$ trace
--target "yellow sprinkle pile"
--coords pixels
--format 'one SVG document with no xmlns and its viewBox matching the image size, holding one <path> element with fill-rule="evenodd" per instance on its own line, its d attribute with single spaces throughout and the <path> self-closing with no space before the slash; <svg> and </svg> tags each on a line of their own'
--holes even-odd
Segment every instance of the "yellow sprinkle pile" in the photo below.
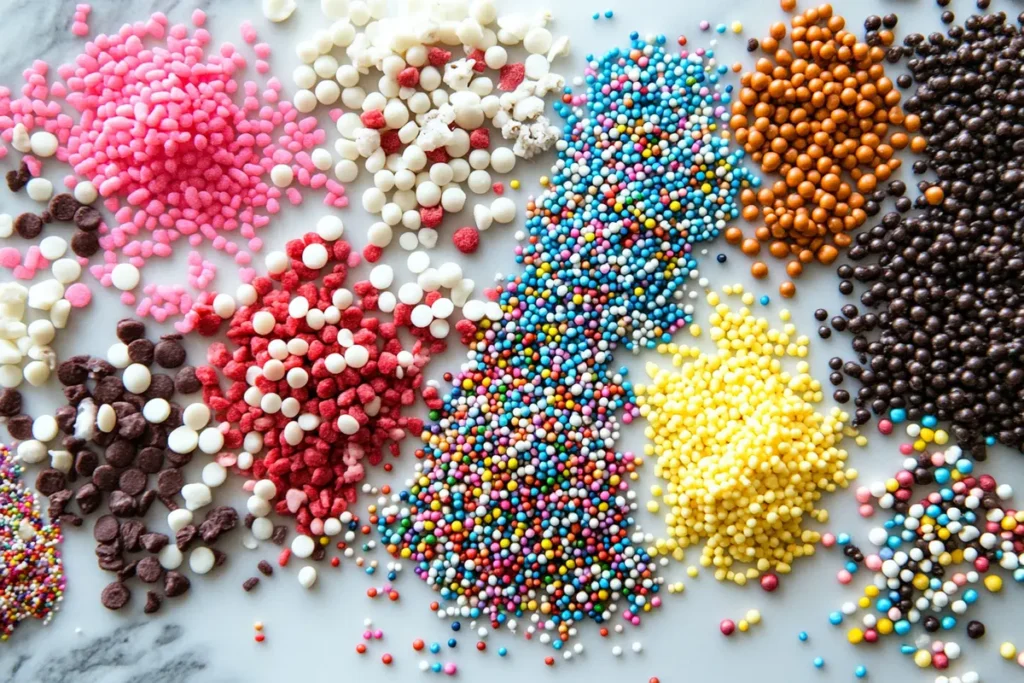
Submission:
<svg viewBox="0 0 1024 683">
<path fill-rule="evenodd" d="M 648 421 L 646 455 L 657 456 L 655 472 L 667 485 L 652 487 L 652 493 L 666 505 L 667 538 L 658 540 L 650 552 L 683 560 L 685 549 L 706 539 L 699 564 L 715 568 L 715 577 L 742 585 L 764 572 L 788 573 L 795 558 L 811 555 L 821 534 L 801 528 L 804 518 L 826 523 L 828 511 L 814 507 L 823 493 L 846 487 L 857 472 L 844 469 L 848 453 L 839 446 L 843 436 L 857 433 L 845 424 L 849 415 L 834 408 L 827 416 L 814 410 L 822 398 L 821 384 L 809 375 L 807 361 L 797 361 L 794 375 L 783 368 L 782 358 L 806 358 L 810 341 L 787 322 L 779 331 L 744 307 L 734 313 L 714 292 L 706 298 L 715 311 L 709 318 L 711 337 L 719 351 L 709 355 L 689 346 L 663 345 L 658 350 L 672 355 L 673 369 L 665 370 L 652 363 L 646 367 L 652 383 L 637 388 L 641 415 Z M 725 292 L 741 294 L 743 289 L 736 285 Z"/>
</svg>

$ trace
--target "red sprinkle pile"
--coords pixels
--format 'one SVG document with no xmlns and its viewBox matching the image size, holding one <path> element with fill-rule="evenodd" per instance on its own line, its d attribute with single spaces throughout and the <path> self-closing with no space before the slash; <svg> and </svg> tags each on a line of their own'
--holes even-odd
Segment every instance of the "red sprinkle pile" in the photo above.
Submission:
<svg viewBox="0 0 1024 683">
<path fill-rule="evenodd" d="M 418 390 L 430 404 L 438 401 L 437 389 L 424 384 L 422 370 L 432 353 L 442 352 L 446 345 L 407 323 L 385 322 L 366 313 L 376 310 L 378 292 L 367 280 L 355 283 L 351 292 L 343 288 L 349 269 L 360 261 L 346 241 L 328 242 L 314 232 L 286 244 L 291 267 L 283 273 L 254 278 L 255 301 L 236 310 L 226 334 L 234 348 L 215 342 L 208 350 L 209 365 L 196 371 L 204 387 L 204 400 L 230 428 L 225 435 L 225 448 L 241 448 L 248 437 L 262 443 L 265 454 L 242 472 L 253 479 L 270 478 L 277 488 L 276 513 L 296 516 L 298 533 L 309 534 L 331 516 L 338 516 L 356 500 L 357 484 L 365 477 L 365 465 L 378 466 L 387 451 L 397 458 L 400 440 L 408 433 L 421 434 L 422 420 L 401 415 L 403 408 L 414 404 Z M 272 358 L 271 340 L 301 340 L 298 353 L 276 354 L 286 376 L 273 380 L 262 370 Z M 363 365 L 332 372 L 329 358 L 357 345 L 369 352 Z M 273 394 L 283 400 L 294 398 L 301 406 L 298 416 L 287 417 L 274 406 L 268 408 L 249 392 L 254 386 L 261 398 Z M 325 245 L 329 261 L 318 271 L 304 266 L 302 252 L 311 244 Z M 288 304 L 297 297 L 305 298 L 309 311 L 319 310 L 324 316 L 290 317 Z M 316 426 L 303 431 L 300 442 L 289 444 L 285 437 L 290 422 L 303 420 Z M 271 313 L 275 322 L 272 331 L 262 336 L 254 330 L 254 317 L 261 312 Z M 409 352 L 404 350 L 398 331 L 404 326 L 417 338 Z M 341 416 L 351 416 L 359 426 L 355 433 L 344 433 L 338 423 Z M 288 381 L 295 369 L 303 370 L 309 381 L 302 383 Z M 216 368 L 230 381 L 225 391 L 221 389 Z M 211 311 L 200 314 L 199 329 L 203 329 Z"/>
</svg>

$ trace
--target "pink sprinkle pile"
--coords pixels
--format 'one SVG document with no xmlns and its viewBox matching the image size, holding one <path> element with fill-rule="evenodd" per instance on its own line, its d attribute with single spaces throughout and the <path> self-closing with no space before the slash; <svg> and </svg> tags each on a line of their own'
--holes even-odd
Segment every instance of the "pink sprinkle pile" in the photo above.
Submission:
<svg viewBox="0 0 1024 683">
<path fill-rule="evenodd" d="M 262 91 L 255 81 L 237 82 L 234 76 L 246 68 L 248 60 L 229 42 L 211 51 L 209 32 L 202 28 L 206 15 L 197 10 L 191 19 L 197 27 L 191 33 L 184 24 L 169 26 L 166 16 L 157 12 L 148 21 L 125 25 L 115 34 L 97 36 L 72 63 L 57 68 L 58 80 L 48 81 L 49 65 L 38 60 L 26 72 L 21 96 L 13 100 L 8 90 L 0 88 L 0 139 L 10 142 L 15 124 L 22 123 L 30 132 L 42 128 L 58 136 L 57 158 L 70 164 L 77 176 L 93 182 L 114 218 L 109 229 L 100 228 L 104 260 L 90 269 L 94 277 L 107 285 L 114 266 L 126 260 L 141 269 L 149 259 L 170 257 L 177 243 L 191 250 L 206 242 L 233 257 L 246 281 L 251 278 L 251 254 L 263 245 L 255 233 L 279 211 L 283 196 L 292 204 L 302 200 L 295 186 L 283 191 L 269 184 L 269 172 L 275 164 L 290 164 L 298 185 L 329 188 L 327 203 L 338 207 L 348 204 L 342 187 L 312 166 L 308 152 L 326 140 L 314 117 L 302 117 L 289 102 L 280 98 L 281 82 L 270 77 Z M 186 316 L 179 328 L 190 329 L 188 297 L 146 292 L 148 301 L 137 309 L 155 317 Z M 189 285 L 203 290 L 211 284 L 216 270 L 202 258 L 189 261 Z M 84 25 L 89 6 L 78 5 L 75 22 Z M 261 43 L 254 50 L 261 62 L 270 55 L 269 47 Z M 242 30 L 247 44 L 256 43 L 255 31 Z M 125 303 L 135 304 L 135 295 L 126 292 Z"/>
</svg>

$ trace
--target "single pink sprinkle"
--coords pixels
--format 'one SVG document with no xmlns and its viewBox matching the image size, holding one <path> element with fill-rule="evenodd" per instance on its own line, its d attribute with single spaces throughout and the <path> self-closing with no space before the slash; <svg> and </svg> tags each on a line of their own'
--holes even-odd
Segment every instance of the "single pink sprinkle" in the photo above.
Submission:
<svg viewBox="0 0 1024 683">
<path fill-rule="evenodd" d="M 201 27 L 205 24 L 207 17 L 206 13 L 202 10 L 197 8 L 193 12 L 191 18 L 193 25 L 197 27 Z"/>
<path fill-rule="evenodd" d="M 871 495 L 870 490 L 866 487 L 862 486 L 857 488 L 855 495 L 857 502 L 863 504 L 867 503 L 871 501 Z"/>
<path fill-rule="evenodd" d="M 874 514 L 874 507 L 870 505 L 865 504 L 858 507 L 858 512 L 861 517 L 866 518 L 871 518 Z"/>
<path fill-rule="evenodd" d="M 831 532 L 827 532 L 821 536 L 821 542 L 824 547 L 829 548 L 833 546 L 836 542 L 836 538 Z"/>
<path fill-rule="evenodd" d="M 64 297 L 74 308 L 81 308 L 86 306 L 90 303 L 92 296 L 91 290 L 84 283 L 72 283 L 65 291 Z"/>
<path fill-rule="evenodd" d="M 845 585 L 851 583 L 853 576 L 848 570 L 844 569 L 837 572 L 837 579 L 840 583 Z"/>
<path fill-rule="evenodd" d="M 865 559 L 865 566 L 869 569 L 873 571 L 877 571 L 881 568 L 882 562 L 881 558 L 877 554 L 868 555 Z"/>
<path fill-rule="evenodd" d="M 21 253 L 16 247 L 4 247 L 0 249 L 0 266 L 10 269 L 20 266 L 21 262 Z"/>
</svg>

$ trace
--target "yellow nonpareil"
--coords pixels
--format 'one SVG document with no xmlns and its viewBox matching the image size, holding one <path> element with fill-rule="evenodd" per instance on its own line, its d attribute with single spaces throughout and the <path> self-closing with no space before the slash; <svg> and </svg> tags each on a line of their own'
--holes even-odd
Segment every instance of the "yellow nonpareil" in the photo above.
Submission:
<svg viewBox="0 0 1024 683">
<path fill-rule="evenodd" d="M 837 409 L 824 414 L 815 409 L 822 396 L 821 385 L 808 374 L 807 356 L 809 340 L 787 323 L 779 331 L 744 307 L 734 312 L 713 293 L 707 298 L 714 311 L 709 317 L 709 334 L 719 350 L 711 355 L 693 347 L 665 344 L 659 350 L 672 356 L 669 370 L 650 363 L 646 369 L 652 382 L 637 389 L 641 414 L 648 421 L 646 455 L 656 455 L 655 474 L 665 481 L 658 491 L 662 504 L 649 507 L 664 510 L 668 538 L 651 547 L 652 554 L 682 554 L 674 551 L 705 542 L 699 564 L 715 568 L 716 577 L 742 584 L 764 572 L 789 573 L 794 559 L 812 554 L 820 533 L 804 528 L 805 522 L 826 522 L 828 513 L 817 505 L 822 495 L 848 486 L 857 473 L 846 469 L 847 452 L 840 446 L 849 416 Z M 729 293 L 741 296 L 743 288 L 735 287 Z"/>
</svg>

